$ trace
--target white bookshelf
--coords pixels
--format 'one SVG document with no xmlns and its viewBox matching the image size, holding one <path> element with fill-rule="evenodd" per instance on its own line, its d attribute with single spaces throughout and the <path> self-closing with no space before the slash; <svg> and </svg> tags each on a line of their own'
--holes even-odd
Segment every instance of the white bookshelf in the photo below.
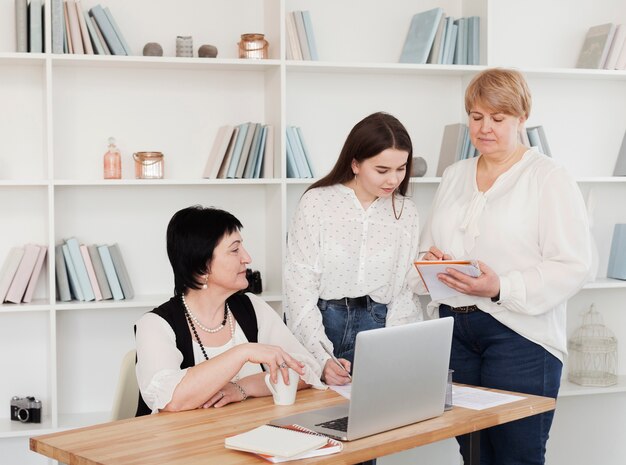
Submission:
<svg viewBox="0 0 626 465">
<path fill-rule="evenodd" d="M 28 426 L 7 420 L 8 408 L 0 416 L 0 447 L 6 444 L 14 463 L 23 459 L 15 443 L 35 434 L 107 420 L 121 358 L 134 345 L 132 326 L 139 315 L 166 300 L 174 284 L 165 250 L 165 227 L 174 211 L 195 203 L 228 209 L 242 221 L 245 243 L 253 259 L 252 267 L 263 272 L 264 299 L 280 310 L 282 298 L 282 268 L 287 228 L 299 198 L 313 180 L 286 179 L 284 126 L 300 126 L 312 155 L 315 174 L 321 177 L 332 165 L 350 128 L 362 117 L 380 109 L 394 114 L 406 125 L 414 143 L 414 156 L 422 156 L 429 166 L 425 177 L 411 179 L 411 193 L 424 221 L 440 179 L 434 177 L 444 125 L 464 121 L 463 92 L 469 80 L 486 66 L 513 66 L 526 73 L 535 102 L 528 125 L 544 125 L 554 157 L 569 168 L 585 195 L 593 188 L 597 203 L 593 232 L 599 251 L 599 276 L 605 276 L 613 224 L 626 221 L 626 179 L 611 176 L 626 124 L 626 72 L 572 69 L 588 27 L 610 21 L 626 23 L 626 4 L 611 0 L 578 2 L 575 8 L 567 0 L 516 2 L 512 0 L 398 0 L 387 6 L 378 0 L 226 0 L 134 1 L 106 0 L 131 48 L 138 54 L 147 41 L 160 42 L 166 57 L 15 54 L 14 1 L 0 0 L 0 97 L 6 110 L 0 118 L 0 175 L 1 261 L 12 246 L 33 242 L 49 245 L 49 257 L 32 305 L 0 305 L 0 400 L 16 395 L 36 395 L 44 403 L 45 424 Z M 56 303 L 54 297 L 53 246 L 70 235 L 86 243 L 119 243 L 138 297 L 129 301 L 88 303 Z M 412 14 L 438 6 L 454 17 L 478 14 L 481 18 L 481 66 L 397 64 Z M 274 179 L 208 180 L 200 178 L 215 134 L 221 125 L 258 121 L 275 126 Z M 568 335 L 579 325 L 579 314 L 593 302 L 621 341 L 626 341 L 626 315 L 621 307 L 626 287 L 623 281 L 598 278 L 571 299 L 569 308 Z M 290 10 L 311 10 L 320 62 L 286 61 L 284 15 Z M 155 149 L 165 153 L 165 180 L 135 180 L 131 153 Z M 239 34 L 256 31 L 265 33 L 270 45 L 269 60 L 237 60 Z M 115 136 L 123 158 L 123 180 L 102 180 L 102 159 L 109 136 Z M 217 59 L 174 58 L 175 36 L 193 35 L 194 51 L 204 43 L 218 46 Z M 623 389 L 598 390 L 565 385 L 560 395 L 568 399 L 564 409 L 576 409 L 610 391 L 623 398 Z M 572 425 L 559 423 L 558 414 L 552 434 L 556 443 L 571 432 Z M 602 448 L 601 428 L 589 441 Z M 550 464 L 566 463 L 558 452 L 552 453 Z M 96 5 L 97 0 L 82 0 L 84 9 Z M 624 385 L 625 368 L 620 368 L 620 385 Z M 626 359 L 622 342 L 619 359 Z"/>
</svg>

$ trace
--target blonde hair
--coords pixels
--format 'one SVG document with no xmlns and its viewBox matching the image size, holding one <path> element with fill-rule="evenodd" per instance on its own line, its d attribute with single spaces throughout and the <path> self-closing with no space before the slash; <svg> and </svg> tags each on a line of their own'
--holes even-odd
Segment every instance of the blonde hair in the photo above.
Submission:
<svg viewBox="0 0 626 465">
<path fill-rule="evenodd" d="M 532 98 L 526 81 L 520 72 L 513 70 L 501 68 L 491 68 L 483 71 L 474 77 L 466 89 L 465 98 L 465 108 L 468 115 L 475 104 L 479 103 L 492 110 L 517 117 L 529 117 L 532 102 Z"/>
</svg>

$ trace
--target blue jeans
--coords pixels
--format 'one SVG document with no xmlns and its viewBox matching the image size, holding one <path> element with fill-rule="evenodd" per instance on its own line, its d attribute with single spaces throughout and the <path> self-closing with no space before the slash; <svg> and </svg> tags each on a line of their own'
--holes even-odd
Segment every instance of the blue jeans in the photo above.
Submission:
<svg viewBox="0 0 626 465">
<path fill-rule="evenodd" d="M 454 369 L 453 382 L 520 392 L 556 398 L 559 390 L 562 365 L 560 361 L 541 346 L 528 340 L 499 322 L 489 314 L 479 311 L 463 314 L 451 312 L 448 305 L 440 305 L 439 310 L 440 317 L 453 316 L 454 324 L 450 368 Z M 554 413 L 551 411 L 494 427 L 481 431 L 480 454 L 480 465 L 519 465 L 526 464 L 541 465 L 545 463 L 546 444 Z M 465 457 L 469 443 L 469 435 L 457 437 L 462 453 Z"/>
<path fill-rule="evenodd" d="M 366 330 L 385 327 L 387 308 L 386 304 L 377 303 L 367 296 L 363 298 L 355 299 L 323 300 L 319 299 L 318 304 L 322 317 L 326 335 L 333 344 L 334 348 L 334 355 L 339 358 L 344 358 L 353 363 L 356 336 L 358 332 Z M 364 302 L 355 303 L 359 299 Z"/>
</svg>

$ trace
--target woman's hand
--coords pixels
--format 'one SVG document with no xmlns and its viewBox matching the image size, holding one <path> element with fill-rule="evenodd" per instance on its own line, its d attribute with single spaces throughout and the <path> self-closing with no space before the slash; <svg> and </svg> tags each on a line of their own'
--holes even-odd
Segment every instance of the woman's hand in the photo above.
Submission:
<svg viewBox="0 0 626 465">
<path fill-rule="evenodd" d="M 448 254 L 446 254 L 437 248 L 438 247 L 431 246 L 429 250 L 421 259 L 427 261 L 433 261 L 450 260 L 453 258 Z"/>
<path fill-rule="evenodd" d="M 276 383 L 279 371 L 284 379 L 285 384 L 289 384 L 289 375 L 288 368 L 292 369 L 300 375 L 304 375 L 304 364 L 292 357 L 280 347 L 266 344 L 256 343 L 249 343 L 236 346 L 243 350 L 247 362 L 256 363 L 262 363 L 269 367 L 271 383 Z"/>
<path fill-rule="evenodd" d="M 478 266 L 481 272 L 480 276 L 474 277 L 468 275 L 464 273 L 451 268 L 447 268 L 445 273 L 438 274 L 438 279 L 448 286 L 464 294 L 483 297 L 494 297 L 499 293 L 500 287 L 499 277 L 492 269 L 482 262 L 478 261 Z"/>
<path fill-rule="evenodd" d="M 322 375 L 322 379 L 326 384 L 331 385 L 343 385 L 347 384 L 351 381 L 347 374 L 350 370 L 351 364 L 348 360 L 342 358 L 338 358 L 339 361 L 345 369 L 345 371 L 340 368 L 332 359 L 328 359 L 325 364 L 324 369 Z"/>
<path fill-rule="evenodd" d="M 224 386 L 203 405 L 202 408 L 208 408 L 212 406 L 217 408 L 222 407 L 230 403 L 240 402 L 244 400 L 243 393 L 231 381 Z M 264 380 L 267 373 L 263 372 L 247 376 L 236 382 L 246 394 L 246 398 L 251 397 L 259 397 L 266 396 L 270 394 Z"/>
</svg>

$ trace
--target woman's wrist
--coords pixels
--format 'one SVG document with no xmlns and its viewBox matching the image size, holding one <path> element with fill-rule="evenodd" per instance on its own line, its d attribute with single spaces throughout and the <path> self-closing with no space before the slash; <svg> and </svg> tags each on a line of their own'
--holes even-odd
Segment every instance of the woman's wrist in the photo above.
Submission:
<svg viewBox="0 0 626 465">
<path fill-rule="evenodd" d="M 240 401 L 245 401 L 248 397 L 248 395 L 245 389 L 238 383 L 234 381 L 230 381 L 230 385 L 231 384 L 238 390 L 241 395 L 241 397 Z"/>
</svg>

